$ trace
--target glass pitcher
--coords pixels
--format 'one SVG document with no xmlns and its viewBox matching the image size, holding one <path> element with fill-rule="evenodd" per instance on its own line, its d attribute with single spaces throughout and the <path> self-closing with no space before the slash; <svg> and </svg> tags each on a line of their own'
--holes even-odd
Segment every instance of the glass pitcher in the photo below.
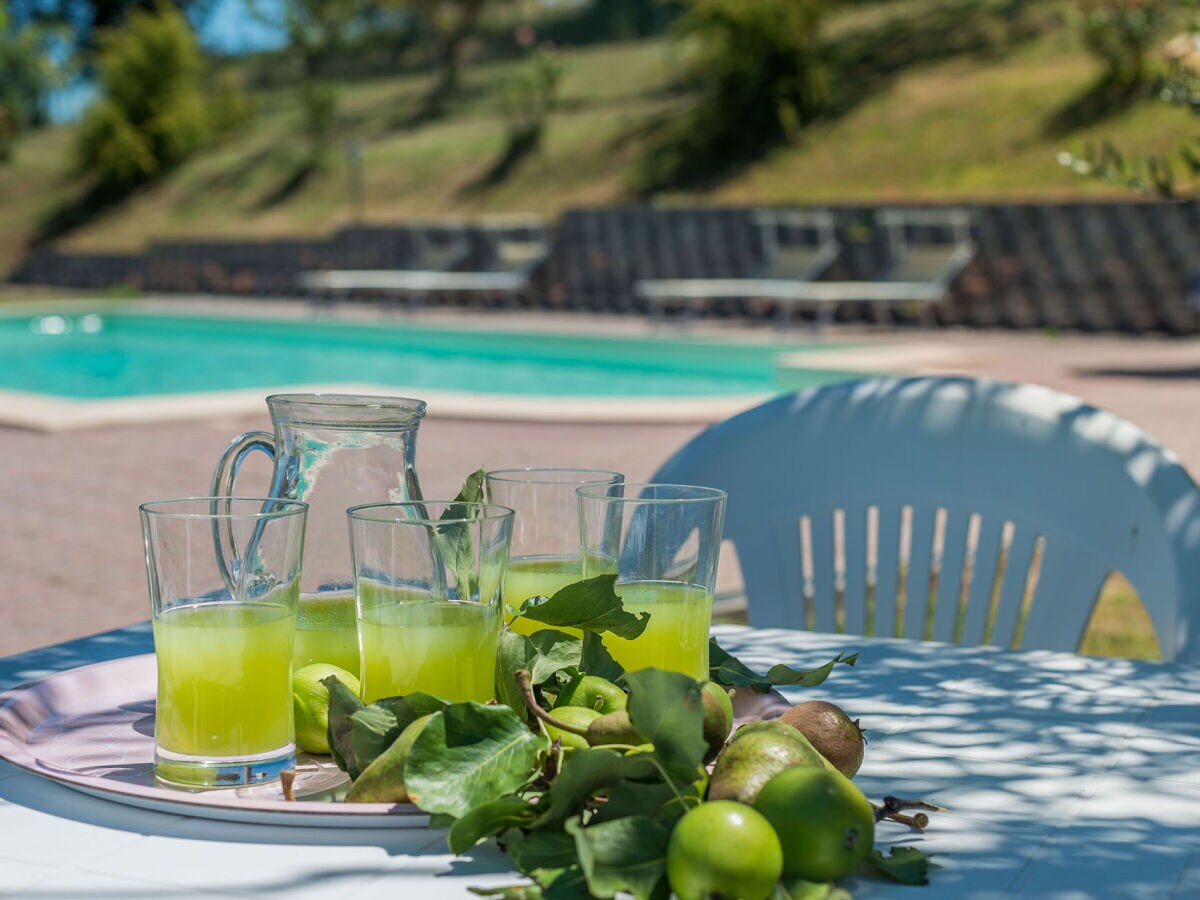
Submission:
<svg viewBox="0 0 1200 900">
<path fill-rule="evenodd" d="M 316 662 L 332 664 L 358 675 L 359 653 L 346 508 L 366 503 L 423 500 L 415 468 L 415 438 L 427 405 L 422 401 L 408 398 L 327 394 L 280 394 L 266 397 L 275 433 L 249 432 L 235 439 L 219 458 L 212 481 L 213 496 L 235 496 L 235 481 L 245 456 L 254 450 L 266 453 L 275 462 L 269 496 L 309 503 L 293 668 Z"/>
</svg>

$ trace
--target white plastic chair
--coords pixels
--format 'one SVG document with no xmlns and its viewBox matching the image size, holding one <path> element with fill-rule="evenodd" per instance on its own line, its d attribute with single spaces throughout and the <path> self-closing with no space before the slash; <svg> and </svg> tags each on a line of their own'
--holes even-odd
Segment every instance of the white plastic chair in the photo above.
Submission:
<svg viewBox="0 0 1200 900">
<path fill-rule="evenodd" d="M 1152 620 L 1165 660 L 1200 660 L 1200 527 L 1200 492 L 1172 453 L 1134 424 L 1045 387 L 961 378 L 881 378 L 832 385 L 785 395 L 710 428 L 677 452 L 653 477 L 659 481 L 711 485 L 729 492 L 725 536 L 734 543 L 742 567 L 752 625 L 1076 651 L 1103 583 L 1112 570 L 1120 570 L 1136 588 Z"/>
</svg>

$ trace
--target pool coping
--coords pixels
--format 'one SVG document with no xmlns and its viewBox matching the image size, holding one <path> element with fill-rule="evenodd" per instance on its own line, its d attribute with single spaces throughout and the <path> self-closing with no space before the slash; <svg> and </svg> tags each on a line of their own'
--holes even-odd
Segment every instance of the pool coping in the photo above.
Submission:
<svg viewBox="0 0 1200 900">
<path fill-rule="evenodd" d="M 59 431 L 111 425 L 177 421 L 207 417 L 266 413 L 265 397 L 274 393 L 338 393 L 416 397 L 427 402 L 428 417 L 443 418 L 561 423 L 702 424 L 721 420 L 763 402 L 776 394 L 764 393 L 703 397 L 538 397 L 416 389 L 373 383 L 324 383 L 144 397 L 82 400 L 0 389 L 0 424 L 42 431 Z"/>
</svg>

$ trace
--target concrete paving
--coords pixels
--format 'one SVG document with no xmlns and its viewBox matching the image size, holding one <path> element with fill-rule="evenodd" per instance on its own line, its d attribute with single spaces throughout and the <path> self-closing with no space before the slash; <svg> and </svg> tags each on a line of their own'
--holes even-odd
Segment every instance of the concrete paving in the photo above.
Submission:
<svg viewBox="0 0 1200 900">
<path fill-rule="evenodd" d="M 213 463 L 229 440 L 243 431 L 269 427 L 265 406 L 258 415 L 208 413 L 192 420 L 109 425 L 52 432 L 0 426 L 0 571 L 6 588 L 0 598 L 0 656 L 146 619 L 149 610 L 137 505 L 146 500 L 207 493 Z M 1044 384 L 1073 393 L 1136 422 L 1175 450 L 1192 473 L 1200 473 L 1200 341 L 1069 337 L 993 332 L 834 333 L 830 339 L 848 338 L 865 352 L 891 353 L 892 365 L 914 371 L 974 374 Z M 572 423 L 493 421 L 434 416 L 420 426 L 417 465 L 428 497 L 451 494 L 466 474 L 480 466 L 553 465 L 620 469 L 632 480 L 645 479 L 677 448 L 702 428 L 703 424 Z M 256 458 L 245 467 L 241 491 L 265 491 L 268 469 L 265 459 Z M 897 352 L 896 347 L 931 347 L 939 352 Z M 717 325 L 722 337 L 734 337 L 738 329 Z M 763 332 L 741 330 L 747 340 L 761 339 Z M 636 327 L 624 319 L 613 324 L 620 331 Z M 556 328 L 571 324 L 561 317 L 553 318 Z M 594 330 L 592 319 L 577 323 Z"/>
</svg>

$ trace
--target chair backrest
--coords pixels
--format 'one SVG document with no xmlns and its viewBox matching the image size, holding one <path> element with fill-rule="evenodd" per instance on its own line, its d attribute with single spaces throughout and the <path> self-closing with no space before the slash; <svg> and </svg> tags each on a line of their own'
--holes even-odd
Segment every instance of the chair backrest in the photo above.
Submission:
<svg viewBox="0 0 1200 900">
<path fill-rule="evenodd" d="M 833 214 L 827 210 L 818 209 L 808 210 L 761 209 L 754 212 L 753 220 L 760 231 L 763 250 L 763 265 L 755 277 L 800 281 L 814 280 L 830 267 L 841 251 L 835 235 Z"/>
<path fill-rule="evenodd" d="M 785 395 L 710 428 L 677 452 L 654 476 L 655 480 L 716 486 L 728 491 L 726 530 L 741 563 L 752 624 L 1042 649 L 1077 650 L 1102 584 L 1113 570 L 1120 570 L 1138 591 L 1149 613 L 1165 659 L 1200 660 L 1200 532 L 1200 492 L 1173 455 L 1137 426 L 1070 396 L 1039 386 L 960 378 L 879 378 L 820 387 Z"/>
<path fill-rule="evenodd" d="M 886 230 L 889 262 L 880 275 L 881 280 L 892 282 L 921 282 L 947 289 L 974 256 L 977 250 L 971 239 L 971 217 L 967 211 L 959 208 L 931 209 L 910 209 L 899 208 L 879 210 L 875 221 Z"/>
</svg>

